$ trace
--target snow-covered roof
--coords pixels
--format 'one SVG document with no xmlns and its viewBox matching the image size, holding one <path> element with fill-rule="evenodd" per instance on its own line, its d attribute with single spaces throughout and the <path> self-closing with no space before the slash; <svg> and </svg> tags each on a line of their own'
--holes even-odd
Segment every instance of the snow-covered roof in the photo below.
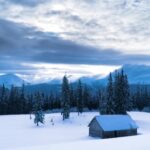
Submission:
<svg viewBox="0 0 150 150">
<path fill-rule="evenodd" d="M 101 116 L 96 116 L 95 118 L 104 131 L 108 131 L 123 130 L 134 129 L 138 128 L 138 127 L 135 122 L 129 115 L 99 115 Z"/>
</svg>

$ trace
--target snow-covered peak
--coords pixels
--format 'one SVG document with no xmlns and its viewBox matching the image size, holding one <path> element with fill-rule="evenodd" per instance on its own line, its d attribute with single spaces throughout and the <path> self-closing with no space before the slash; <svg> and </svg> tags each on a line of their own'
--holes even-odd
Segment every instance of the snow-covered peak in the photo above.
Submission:
<svg viewBox="0 0 150 150">
<path fill-rule="evenodd" d="M 150 84 L 150 66 L 144 65 L 125 65 L 122 67 L 126 74 L 128 75 L 129 83 L 133 83 L 133 84 L 137 83 L 141 83 Z"/>
<path fill-rule="evenodd" d="M 3 84 L 7 87 L 11 87 L 12 85 L 16 86 L 20 86 L 19 87 L 23 85 L 21 84 L 27 83 L 25 81 L 16 75 L 14 74 L 3 74 L 5 75 L 0 75 L 0 85 L 4 85 Z"/>
</svg>

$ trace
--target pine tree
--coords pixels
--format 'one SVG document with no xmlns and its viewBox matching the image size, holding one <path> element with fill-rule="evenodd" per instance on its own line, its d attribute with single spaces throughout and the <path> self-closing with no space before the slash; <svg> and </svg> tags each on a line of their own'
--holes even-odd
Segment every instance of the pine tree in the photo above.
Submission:
<svg viewBox="0 0 150 150">
<path fill-rule="evenodd" d="M 96 93 L 98 101 L 99 103 L 98 102 L 99 108 L 99 113 L 102 114 L 106 114 L 106 104 L 107 104 L 105 99 L 105 95 L 104 92 L 105 94 L 104 90 L 100 89 L 98 89 L 97 94 Z"/>
<path fill-rule="evenodd" d="M 20 106 L 19 110 L 20 109 L 22 113 L 27 113 L 27 110 L 26 105 L 27 101 L 25 95 L 25 85 L 23 84 L 21 89 L 21 93 L 19 97 Z"/>
<path fill-rule="evenodd" d="M 119 73 L 117 72 L 115 72 L 114 83 L 114 103 L 115 109 L 114 107 L 115 113 L 116 114 L 117 114 L 119 110 L 118 111 L 120 98 L 119 96 L 121 96 L 119 94 L 119 89 L 120 91 L 119 87 L 119 83 L 120 85 L 119 80 Z"/>
<path fill-rule="evenodd" d="M 0 114 L 6 114 L 7 112 L 7 104 L 8 106 L 7 101 L 7 95 L 5 86 L 4 83 L 1 90 L 0 103 Z"/>
<path fill-rule="evenodd" d="M 34 111 L 35 119 L 34 117 L 34 122 L 38 127 L 40 122 L 41 123 L 44 124 L 44 114 L 42 110 L 42 103 L 40 93 L 39 92 L 35 95 L 35 100 Z"/>
<path fill-rule="evenodd" d="M 75 95 L 73 85 L 70 85 L 70 107 L 75 107 L 76 106 Z"/>
<path fill-rule="evenodd" d="M 14 87 L 13 84 L 10 90 L 9 98 L 8 107 L 8 113 L 11 114 L 16 114 L 16 111 L 19 111 L 17 109 L 18 101 L 17 103 L 18 99 L 18 93 L 16 87 Z"/>
<path fill-rule="evenodd" d="M 66 74 L 63 78 L 62 87 L 62 93 L 61 91 L 62 97 L 62 108 L 63 110 L 62 109 L 63 120 L 68 119 L 70 114 L 70 93 L 69 82 L 66 76 Z"/>
<path fill-rule="evenodd" d="M 83 91 L 83 104 L 84 102 L 83 106 L 85 107 L 88 107 L 88 104 L 91 98 L 90 91 L 88 87 L 86 86 L 88 85 L 85 85 Z"/>
<path fill-rule="evenodd" d="M 145 91 L 148 91 L 144 88 L 142 87 L 144 86 L 138 85 L 136 90 L 135 97 L 136 105 L 137 109 L 141 111 L 142 110 L 143 110 L 145 106 L 148 106 L 148 101 L 147 103 L 148 97 L 148 93 Z"/>
<path fill-rule="evenodd" d="M 32 95 L 27 95 L 28 107 L 28 112 L 30 115 L 30 119 L 32 119 L 31 115 L 33 112 L 32 113 L 33 109 L 33 95 L 31 94 Z"/>
<path fill-rule="evenodd" d="M 132 110 L 133 106 L 133 101 L 131 99 L 130 95 L 130 91 L 129 87 L 128 78 L 126 74 L 124 76 L 124 95 L 125 101 L 126 105 L 125 103 L 126 107 L 125 109 L 129 111 L 130 110 Z"/>
<path fill-rule="evenodd" d="M 107 100 L 106 105 L 106 114 L 114 114 L 115 113 L 114 106 L 114 98 L 113 85 L 113 81 L 111 73 L 110 74 L 108 80 L 108 82 L 106 90 L 107 95 L 106 102 Z"/>
<path fill-rule="evenodd" d="M 130 93 L 129 90 L 128 79 L 126 73 L 125 75 L 123 69 L 121 72 L 121 79 L 120 79 L 122 84 L 121 85 L 121 90 L 122 88 L 121 93 L 122 91 L 121 97 L 122 95 L 121 99 L 122 99 L 121 103 L 122 111 L 121 109 L 121 114 L 126 114 L 126 111 L 132 108 L 129 108 L 133 106 L 132 105 L 129 97 Z"/>
<path fill-rule="evenodd" d="M 145 85 L 143 91 L 144 89 L 143 93 L 144 105 L 144 107 L 147 107 L 149 104 L 149 97 L 147 85 Z"/>
<path fill-rule="evenodd" d="M 123 70 L 120 72 L 122 73 L 116 72 L 115 76 L 114 87 L 114 99 L 115 109 L 114 109 L 116 114 L 126 114 L 127 106 L 127 102 L 129 99 L 129 91 L 128 87 L 127 76 L 125 75 Z"/>
<path fill-rule="evenodd" d="M 78 81 L 77 92 L 77 106 L 78 116 L 80 112 L 81 114 L 83 111 L 83 89 L 82 85 L 81 80 Z"/>
</svg>

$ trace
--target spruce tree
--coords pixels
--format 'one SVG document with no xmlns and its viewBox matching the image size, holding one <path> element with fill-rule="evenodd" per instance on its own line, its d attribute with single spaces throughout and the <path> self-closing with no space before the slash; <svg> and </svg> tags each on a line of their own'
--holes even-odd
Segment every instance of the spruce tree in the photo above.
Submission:
<svg viewBox="0 0 150 150">
<path fill-rule="evenodd" d="M 7 112 L 7 95 L 5 86 L 4 83 L 1 90 L 0 103 L 0 114 L 6 114 Z"/>
<path fill-rule="evenodd" d="M 122 100 L 121 99 L 121 95 L 120 94 L 121 90 L 120 86 L 121 88 L 120 82 L 121 84 L 120 80 L 121 82 L 120 78 L 120 74 L 117 72 L 115 73 L 114 88 L 114 96 L 115 110 L 115 114 L 120 114 L 120 109 L 121 109 L 120 105 L 122 104 L 120 104 Z"/>
<path fill-rule="evenodd" d="M 114 87 L 114 103 L 115 109 L 114 109 L 116 114 L 126 114 L 127 106 L 127 102 L 129 98 L 129 91 L 128 87 L 127 76 L 125 75 L 123 70 L 120 72 L 122 73 L 116 72 L 115 76 Z"/>
<path fill-rule="evenodd" d="M 75 107 L 76 105 L 75 97 L 75 93 L 74 90 L 73 85 L 70 85 L 70 107 Z"/>
<path fill-rule="evenodd" d="M 34 111 L 35 119 L 34 117 L 34 122 L 38 127 L 40 122 L 41 123 L 44 124 L 44 114 L 42 110 L 42 103 L 40 93 L 39 92 L 35 95 L 35 100 Z"/>
<path fill-rule="evenodd" d="M 62 93 L 62 107 L 63 111 L 62 109 L 63 120 L 68 119 L 70 114 L 70 93 L 69 82 L 66 76 L 66 75 L 63 77 L 62 87 L 61 91 L 62 89 L 61 95 Z"/>
<path fill-rule="evenodd" d="M 19 97 L 20 106 L 19 110 L 20 109 L 22 113 L 27 113 L 27 110 L 26 105 L 27 101 L 25 95 L 25 85 L 23 84 L 21 89 L 21 93 Z"/>
<path fill-rule="evenodd" d="M 136 106 L 138 109 L 138 110 L 142 111 L 144 108 L 145 104 L 143 90 L 143 86 L 139 85 L 138 84 L 135 95 L 136 102 Z"/>
<path fill-rule="evenodd" d="M 83 91 L 83 105 L 84 107 L 88 107 L 88 104 L 91 98 L 90 91 L 87 85 L 85 85 Z"/>
<path fill-rule="evenodd" d="M 120 74 L 121 77 L 120 82 L 122 83 L 121 86 L 121 90 L 122 88 L 121 93 L 122 91 L 121 97 L 122 95 L 121 99 L 122 99 L 121 105 L 122 109 L 120 113 L 122 114 L 126 114 L 126 111 L 132 108 L 129 107 L 133 107 L 132 106 L 129 96 L 130 95 L 128 81 L 128 80 L 127 76 L 124 72 L 122 68 L 121 75 Z"/>
<path fill-rule="evenodd" d="M 110 74 L 108 80 L 108 82 L 106 90 L 107 95 L 106 100 L 107 101 L 106 104 L 106 109 L 105 107 L 106 111 L 106 114 L 114 114 L 115 113 L 114 106 L 115 108 L 114 104 L 115 106 L 114 102 L 114 98 L 113 85 L 113 81 L 111 73 Z"/>
<path fill-rule="evenodd" d="M 129 111 L 130 110 L 132 110 L 133 106 L 133 101 L 131 99 L 130 94 L 130 90 L 128 80 L 128 78 L 126 74 L 124 76 L 124 95 L 125 101 L 124 99 L 125 103 L 125 107 L 127 107 L 125 109 Z"/>
<path fill-rule="evenodd" d="M 81 80 L 78 81 L 77 90 L 77 106 L 78 116 L 80 112 L 81 114 L 83 111 L 83 89 L 82 85 Z"/>
<path fill-rule="evenodd" d="M 99 104 L 98 102 L 99 108 L 99 113 L 102 114 L 108 114 L 106 112 L 106 108 L 107 102 L 105 98 L 105 94 L 104 90 L 100 89 L 98 89 L 97 93 L 97 97 Z"/>
<path fill-rule="evenodd" d="M 16 88 L 12 85 L 11 89 L 10 90 L 9 98 L 8 107 L 8 113 L 11 114 L 15 114 L 17 110 L 16 107 L 16 105 L 18 105 L 18 103 L 16 103 L 16 100 L 19 98 L 16 98 L 16 94 L 17 92 Z"/>
</svg>

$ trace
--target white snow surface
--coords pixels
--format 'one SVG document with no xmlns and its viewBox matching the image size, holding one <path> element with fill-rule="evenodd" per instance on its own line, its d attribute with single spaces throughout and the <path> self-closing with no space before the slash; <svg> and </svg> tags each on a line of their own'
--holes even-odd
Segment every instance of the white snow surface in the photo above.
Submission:
<svg viewBox="0 0 150 150">
<path fill-rule="evenodd" d="M 121 130 L 132 129 L 130 128 L 134 129 L 138 128 L 138 127 L 133 119 L 128 115 L 100 115 L 95 117 L 100 126 L 102 127 L 104 131 L 108 131 Z"/>
<path fill-rule="evenodd" d="M 136 112 L 129 112 L 130 116 L 134 119 L 139 127 L 138 131 L 139 135 L 135 136 L 123 137 L 119 138 L 105 139 L 93 138 L 88 136 L 88 125 L 93 117 L 99 114 L 95 112 L 87 112 L 89 113 L 84 113 L 78 117 L 77 113 L 71 113 L 70 119 L 63 121 L 60 113 L 50 114 L 46 114 L 45 125 L 40 125 L 38 128 L 33 122 L 33 115 L 31 120 L 29 119 L 29 115 L 16 115 L 0 116 L 0 150 L 75 150 L 79 149 L 86 150 L 101 150 L 99 149 L 106 150 L 150 150 L 150 141 L 149 143 L 150 135 L 150 113 Z M 53 124 L 54 121 L 54 126 Z"/>
</svg>

